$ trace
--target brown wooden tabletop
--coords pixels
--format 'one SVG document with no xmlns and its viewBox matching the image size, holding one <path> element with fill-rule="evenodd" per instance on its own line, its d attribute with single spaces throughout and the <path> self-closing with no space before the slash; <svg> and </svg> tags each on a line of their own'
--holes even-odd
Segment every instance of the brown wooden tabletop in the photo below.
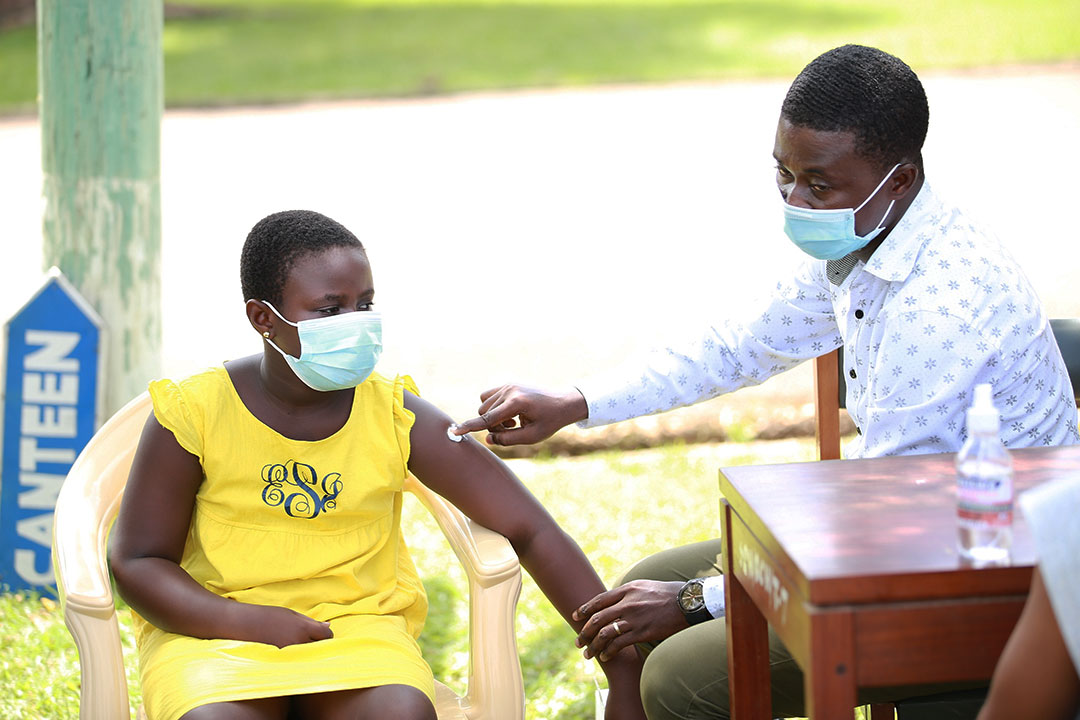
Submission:
<svg viewBox="0 0 1080 720">
<path fill-rule="evenodd" d="M 807 701 L 813 706 L 814 682 L 818 683 L 817 717 L 826 717 L 854 698 L 854 684 L 883 685 L 987 677 L 1027 592 L 1035 559 L 1031 538 L 1021 513 L 1015 512 L 1010 566 L 978 569 L 965 565 L 957 550 L 954 455 L 947 454 L 722 468 L 720 476 L 727 570 L 736 582 L 728 582 L 729 663 L 739 656 L 744 664 L 759 665 L 765 620 L 771 622 L 807 675 Z M 1080 473 L 1080 446 L 1013 451 L 1016 493 L 1047 481 Z M 735 717 L 771 717 L 759 697 L 768 678 L 767 667 L 729 668 Z M 836 662 L 836 641 L 846 648 L 842 654 L 855 671 L 829 681 L 843 686 L 843 692 L 825 692 L 817 654 L 827 654 Z M 814 624 L 845 617 L 841 627 L 828 631 L 834 640 L 816 650 Z M 985 640 L 979 656 L 967 662 L 964 633 L 979 633 Z M 936 635 L 920 630 L 929 624 L 941 623 Z M 935 643 L 940 644 L 939 668 L 935 666 Z"/>
</svg>

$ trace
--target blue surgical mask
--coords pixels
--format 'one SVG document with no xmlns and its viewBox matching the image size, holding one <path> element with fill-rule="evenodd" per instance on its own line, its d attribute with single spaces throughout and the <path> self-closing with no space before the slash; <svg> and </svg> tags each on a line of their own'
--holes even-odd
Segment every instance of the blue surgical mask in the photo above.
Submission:
<svg viewBox="0 0 1080 720">
<path fill-rule="evenodd" d="M 268 343 L 279 352 L 299 379 L 314 390 L 331 391 L 356 387 L 371 374 L 380 356 L 382 347 L 382 329 L 381 314 L 373 311 L 348 312 L 326 317 L 304 320 L 294 323 L 286 319 L 268 301 L 263 301 L 281 320 L 298 329 L 301 354 L 298 359 L 287 353 L 269 339 Z"/>
<path fill-rule="evenodd" d="M 855 235 L 855 214 L 871 200 L 900 165 L 896 164 L 870 195 L 857 208 L 833 209 L 815 209 L 795 207 L 784 201 L 783 208 L 785 221 L 784 230 L 793 243 L 800 249 L 814 258 L 826 260 L 835 260 L 863 248 L 873 240 L 884 230 L 886 221 L 895 203 L 891 202 L 877 227 L 864 236 Z"/>
</svg>

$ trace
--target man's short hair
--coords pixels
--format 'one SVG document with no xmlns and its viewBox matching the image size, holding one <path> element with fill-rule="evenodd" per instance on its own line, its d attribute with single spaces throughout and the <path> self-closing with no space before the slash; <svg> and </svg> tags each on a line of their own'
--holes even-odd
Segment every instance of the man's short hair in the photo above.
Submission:
<svg viewBox="0 0 1080 720">
<path fill-rule="evenodd" d="M 303 257 L 335 247 L 353 247 L 363 250 L 361 242 L 343 225 L 317 212 L 305 210 L 291 210 L 272 214 L 257 222 L 247 236 L 241 253 L 240 274 L 244 300 L 253 299 L 267 301 L 279 306 L 286 281 L 295 263 Z"/>
<path fill-rule="evenodd" d="M 826 52 L 809 63 L 792 82 L 782 106 L 781 116 L 795 125 L 821 131 L 847 131 L 855 134 L 857 153 L 886 169 L 898 162 L 913 162 L 922 170 L 921 150 L 927 133 L 929 113 L 927 99 L 921 82 L 908 65 L 898 58 L 875 48 L 849 44 Z"/>
</svg>

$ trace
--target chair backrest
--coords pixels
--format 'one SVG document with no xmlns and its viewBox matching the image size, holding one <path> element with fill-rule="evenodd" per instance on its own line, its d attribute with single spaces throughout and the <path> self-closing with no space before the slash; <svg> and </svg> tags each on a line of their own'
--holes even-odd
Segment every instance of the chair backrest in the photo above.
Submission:
<svg viewBox="0 0 1080 720">
<path fill-rule="evenodd" d="M 107 534 L 117 513 L 140 434 L 152 407 L 146 392 L 115 413 L 94 436 L 73 465 L 58 495 L 54 520 L 54 565 L 65 622 L 79 651 L 81 679 L 80 719 L 129 718 L 126 674 L 106 554 Z M 466 696 L 460 698 L 436 682 L 436 709 L 440 720 L 524 720 L 524 689 L 514 630 L 514 616 L 522 578 L 517 557 L 506 538 L 467 519 L 459 510 L 410 476 L 404 485 L 432 513 L 465 570 L 470 585 L 470 666 Z"/>
<path fill-rule="evenodd" d="M 819 460 L 840 459 L 840 437 L 839 410 L 846 407 L 846 382 L 843 372 L 843 347 L 815 359 L 815 426 Z M 1051 319 L 1050 324 L 1065 364 L 1072 386 L 1074 400 L 1080 408 L 1080 319 Z"/>
<path fill-rule="evenodd" d="M 1080 319 L 1052 319 L 1050 323 L 1056 340 L 1062 355 L 1072 385 L 1074 398 L 1080 407 Z"/>
</svg>

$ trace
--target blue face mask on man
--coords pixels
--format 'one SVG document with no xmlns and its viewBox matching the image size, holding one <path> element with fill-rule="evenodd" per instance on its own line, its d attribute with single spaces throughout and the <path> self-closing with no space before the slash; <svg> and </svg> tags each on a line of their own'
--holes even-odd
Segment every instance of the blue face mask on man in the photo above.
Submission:
<svg viewBox="0 0 1080 720">
<path fill-rule="evenodd" d="M 863 237 L 855 234 L 855 214 L 865 206 L 885 184 L 900 164 L 896 164 L 875 189 L 857 208 L 833 209 L 816 209 L 795 207 L 784 201 L 783 205 L 784 219 L 784 229 L 789 238 L 798 248 L 816 259 L 835 260 L 863 248 L 873 240 L 884 230 L 886 221 L 896 201 L 892 201 L 877 226 Z"/>
<path fill-rule="evenodd" d="M 299 358 L 293 357 L 268 339 L 269 344 L 279 352 L 299 379 L 314 390 L 331 391 L 356 387 L 371 374 L 381 354 L 382 344 L 382 329 L 381 314 L 374 311 L 347 312 L 327 317 L 303 320 L 295 324 L 283 317 L 270 302 L 262 301 L 283 321 L 297 328 L 301 353 Z"/>
</svg>

